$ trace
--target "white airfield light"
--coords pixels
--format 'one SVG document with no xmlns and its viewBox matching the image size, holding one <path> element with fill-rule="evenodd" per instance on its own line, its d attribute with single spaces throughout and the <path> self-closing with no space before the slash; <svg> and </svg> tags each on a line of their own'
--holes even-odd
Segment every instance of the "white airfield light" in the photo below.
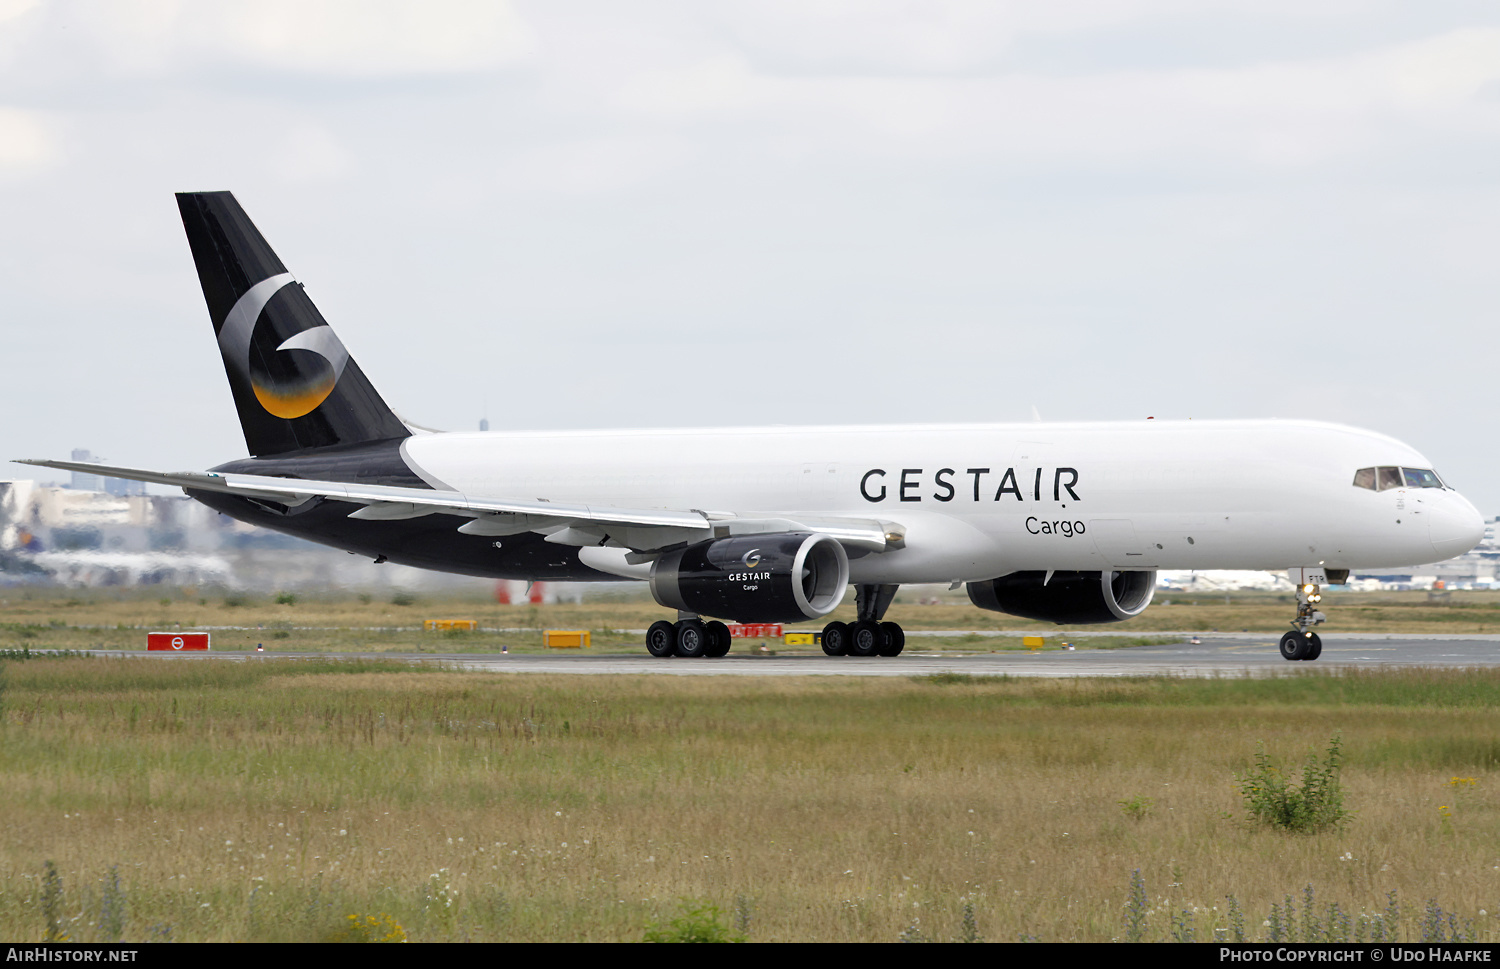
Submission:
<svg viewBox="0 0 1500 969">
<path fill-rule="evenodd" d="M 646 648 L 657 657 L 720 657 L 731 648 L 726 619 L 750 624 L 826 619 L 854 585 L 857 620 L 824 624 L 821 643 L 828 655 L 891 657 L 903 651 L 904 631 L 884 616 L 901 584 L 963 584 L 975 606 L 1044 622 L 1072 625 L 1126 621 L 1150 606 L 1157 570 L 1285 570 L 1297 590 L 1297 611 L 1279 647 L 1288 661 L 1318 658 L 1321 586 L 1344 581 L 1350 569 L 1404 566 L 1447 559 L 1473 548 L 1484 535 L 1480 515 L 1414 448 L 1379 433 L 1312 421 L 1176 421 L 743 428 L 618 431 L 441 433 L 408 425 L 389 407 L 230 192 L 180 193 L 178 203 L 249 455 L 206 471 L 170 473 L 45 459 L 26 463 L 172 485 L 229 516 L 387 562 L 509 580 L 646 581 L 658 603 L 676 613 L 648 630 Z M 371 266 L 372 286 L 385 269 Z"/>
</svg>

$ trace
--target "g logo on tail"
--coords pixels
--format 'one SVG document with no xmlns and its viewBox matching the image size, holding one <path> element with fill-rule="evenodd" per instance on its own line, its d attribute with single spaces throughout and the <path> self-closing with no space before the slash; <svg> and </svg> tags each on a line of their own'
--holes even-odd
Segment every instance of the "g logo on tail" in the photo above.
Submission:
<svg viewBox="0 0 1500 969">
<path fill-rule="evenodd" d="M 244 293 L 227 315 L 218 335 L 218 342 L 227 365 L 242 376 L 251 386 L 258 401 L 267 412 L 284 419 L 301 417 L 316 409 L 332 392 L 349 359 L 348 352 L 328 325 L 317 326 L 293 335 L 276 348 L 278 352 L 295 349 L 307 350 L 322 356 L 329 364 L 329 372 L 278 382 L 259 379 L 251 373 L 249 358 L 251 340 L 257 320 L 271 298 L 284 287 L 295 281 L 291 274 L 283 273 L 261 281 Z"/>
</svg>

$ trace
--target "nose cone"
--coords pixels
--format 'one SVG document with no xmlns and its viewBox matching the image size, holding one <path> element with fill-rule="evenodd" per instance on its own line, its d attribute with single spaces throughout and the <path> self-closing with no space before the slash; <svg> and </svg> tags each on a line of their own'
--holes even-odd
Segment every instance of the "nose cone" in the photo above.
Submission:
<svg viewBox="0 0 1500 969">
<path fill-rule="evenodd" d="M 1456 492 L 1446 492 L 1443 500 L 1430 510 L 1428 516 L 1431 542 L 1436 553 L 1442 559 L 1452 558 L 1473 549 L 1483 538 L 1484 530 L 1483 518 L 1470 502 Z"/>
</svg>

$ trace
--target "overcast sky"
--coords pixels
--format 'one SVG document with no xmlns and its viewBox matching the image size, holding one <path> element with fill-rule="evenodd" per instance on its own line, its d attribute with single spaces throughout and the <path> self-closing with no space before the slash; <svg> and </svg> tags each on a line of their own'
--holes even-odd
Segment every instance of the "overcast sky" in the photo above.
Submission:
<svg viewBox="0 0 1500 969">
<path fill-rule="evenodd" d="M 0 457 L 65 457 L 73 447 L 147 468 L 203 468 L 245 452 L 171 192 L 232 189 L 391 405 L 410 420 L 446 429 L 553 427 L 922 421 L 1111 419 L 1313 417 L 1378 429 L 1418 447 L 1489 516 L 1500 513 L 1495 314 L 1500 305 L 1500 7 L 1492 2 L 1359 3 L 1336 0 L 1094 0 L 1090 2 L 621 2 L 0 0 Z"/>
</svg>

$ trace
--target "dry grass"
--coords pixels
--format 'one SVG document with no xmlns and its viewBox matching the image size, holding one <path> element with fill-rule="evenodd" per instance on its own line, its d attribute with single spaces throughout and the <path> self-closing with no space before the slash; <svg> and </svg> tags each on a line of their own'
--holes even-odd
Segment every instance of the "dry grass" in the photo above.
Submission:
<svg viewBox="0 0 1500 969">
<path fill-rule="evenodd" d="M 1234 893 L 1256 933 L 1271 904 L 1308 886 L 1350 912 L 1383 910 L 1390 890 L 1409 908 L 1408 937 L 1429 897 L 1496 937 L 1489 912 L 1500 912 L 1500 674 L 1490 672 L 1315 673 L 1265 680 L 875 680 L 512 676 L 323 663 L 161 663 L 150 660 L 54 660 L 7 664 L 0 732 L 0 932 L 13 939 L 42 937 L 41 874 L 48 859 L 62 871 L 71 935 L 98 938 L 103 878 L 117 864 L 126 901 L 126 939 L 321 939 L 349 914 L 391 914 L 415 939 L 630 940 L 692 899 L 747 916 L 751 940 L 894 940 L 913 927 L 931 938 L 957 937 L 965 901 L 989 939 L 1102 940 L 1123 937 L 1131 871 L 1140 868 L 1153 902 L 1147 937 L 1170 935 L 1170 913 L 1192 907 L 1199 938 Z M 1341 731 L 1352 824 L 1321 835 L 1292 835 L 1246 824 L 1233 776 L 1249 767 L 1259 738 L 1278 759 L 1297 761 Z"/>
</svg>

